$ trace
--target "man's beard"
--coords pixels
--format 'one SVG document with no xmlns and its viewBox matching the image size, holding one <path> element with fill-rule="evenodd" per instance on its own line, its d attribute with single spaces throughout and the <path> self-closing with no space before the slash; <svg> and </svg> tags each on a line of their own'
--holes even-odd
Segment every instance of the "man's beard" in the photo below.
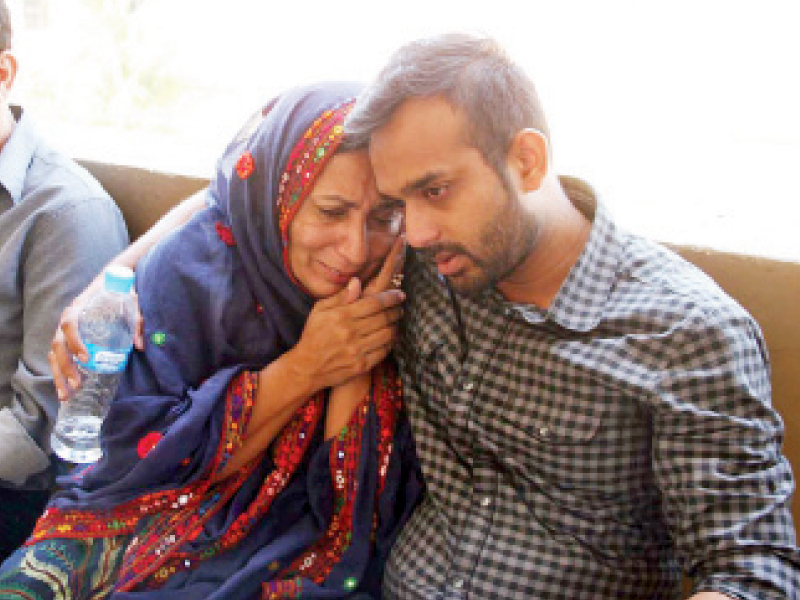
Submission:
<svg viewBox="0 0 800 600">
<path fill-rule="evenodd" d="M 445 277 L 453 290 L 462 295 L 477 298 L 512 274 L 532 251 L 537 237 L 537 230 L 535 225 L 521 209 L 521 202 L 516 194 L 506 189 L 507 204 L 497 211 L 490 222 L 484 227 L 479 236 L 480 252 L 474 252 L 457 243 L 444 243 L 418 250 L 422 258 L 433 263 L 436 255 L 440 253 L 464 256 L 472 263 L 468 273 Z"/>
</svg>

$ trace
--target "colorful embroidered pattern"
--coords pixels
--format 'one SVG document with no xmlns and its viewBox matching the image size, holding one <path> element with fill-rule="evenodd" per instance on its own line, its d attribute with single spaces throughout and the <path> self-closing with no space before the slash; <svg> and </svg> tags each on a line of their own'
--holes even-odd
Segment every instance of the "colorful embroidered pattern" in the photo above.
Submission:
<svg viewBox="0 0 800 600">
<path fill-rule="evenodd" d="M 392 449 L 392 444 L 401 397 L 400 381 L 395 370 L 387 362 L 374 369 L 372 375 L 372 389 L 356 408 L 348 423 L 330 446 L 329 463 L 335 491 L 334 513 L 326 531 L 312 547 L 298 557 L 281 574 L 278 580 L 300 575 L 319 584 L 323 583 L 350 545 L 354 526 L 354 514 L 358 489 L 358 468 L 361 458 L 362 433 L 366 428 L 370 407 L 374 405 L 379 423 L 379 437 L 376 462 L 379 466 L 379 482 L 376 493 L 380 494 L 385 483 L 386 470 Z M 350 582 L 353 590 L 358 581 L 351 576 L 345 583 Z M 373 536 L 378 524 L 376 519 L 371 526 Z"/>
<path fill-rule="evenodd" d="M 266 476 L 256 497 L 219 538 L 199 549 L 189 543 L 199 538 L 208 519 L 225 505 L 251 475 L 259 459 L 225 480 L 212 484 L 212 475 L 222 471 L 230 458 L 241 446 L 257 393 L 258 373 L 245 371 L 233 380 L 227 391 L 225 434 L 219 445 L 209 474 L 200 481 L 181 488 L 148 494 L 106 513 L 47 509 L 27 544 L 31 545 L 49 538 L 99 538 L 126 535 L 132 536 L 123 557 L 116 586 L 117 591 L 160 587 L 177 572 L 191 569 L 201 562 L 235 547 L 263 517 L 304 460 L 315 432 L 324 417 L 327 392 L 321 392 L 309 399 L 280 433 L 274 444 L 275 469 Z M 379 484 L 376 495 L 382 490 L 390 457 L 401 393 L 398 375 L 390 364 L 384 363 L 373 371 L 371 392 L 358 404 L 346 426 L 331 444 L 328 460 L 334 487 L 334 513 L 326 529 L 317 542 L 284 567 L 276 560 L 265 573 L 265 578 L 275 578 L 262 585 L 262 598 L 296 598 L 303 588 L 303 578 L 322 585 L 350 545 L 353 531 L 362 436 L 373 408 L 379 427 L 377 458 Z M 357 588 L 358 579 L 350 575 L 343 584 L 349 589 Z M 377 518 L 373 517 L 371 540 L 378 526 Z"/>
<path fill-rule="evenodd" d="M 292 273 L 288 260 L 288 227 L 306 196 L 313 188 L 314 182 L 342 141 L 344 132 L 343 121 L 354 105 L 355 99 L 325 111 L 317 118 L 291 152 L 279 185 L 277 202 L 279 223 L 284 249 L 284 263 L 288 273 Z"/>
<path fill-rule="evenodd" d="M 220 442 L 209 476 L 185 487 L 145 494 L 134 500 L 107 511 L 63 511 L 53 507 L 48 508 L 38 522 L 26 545 L 31 545 L 46 539 L 57 538 L 107 537 L 132 533 L 142 518 L 151 515 L 168 515 L 199 510 L 207 495 L 213 498 L 216 492 L 211 489 L 211 474 L 221 470 L 220 465 L 241 446 L 242 433 L 250 419 L 258 377 L 257 373 L 245 371 L 234 380 L 226 395 L 226 414 L 225 433 Z M 239 487 L 251 470 L 245 469 L 229 485 Z M 236 428 L 231 425 L 234 419 L 238 419 Z M 126 557 L 130 556 L 131 552 L 126 552 Z"/>
<path fill-rule="evenodd" d="M 284 580 L 265 583 L 262 587 L 262 599 L 267 600 L 292 599 L 300 598 L 303 590 L 303 582 L 299 577 L 291 580 Z"/>
<path fill-rule="evenodd" d="M 127 537 L 112 537 L 80 540 L 62 540 L 45 542 L 25 550 L 19 558 L 12 558 L 0 575 L 0 597 L 21 600 L 53 600 L 61 598 L 95 600 L 102 600 L 109 596 L 115 584 L 123 552 L 127 543 Z"/>
</svg>

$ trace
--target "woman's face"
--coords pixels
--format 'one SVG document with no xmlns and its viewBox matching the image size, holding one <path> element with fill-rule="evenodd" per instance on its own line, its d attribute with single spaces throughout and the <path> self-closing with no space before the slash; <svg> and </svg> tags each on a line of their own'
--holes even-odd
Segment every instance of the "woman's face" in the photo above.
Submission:
<svg viewBox="0 0 800 600">
<path fill-rule="evenodd" d="M 318 177 L 315 185 L 299 209 L 291 223 L 288 232 L 289 248 L 288 255 L 293 275 L 311 296 L 317 299 L 328 297 L 340 291 L 352 277 L 358 277 L 363 285 L 378 272 L 399 231 L 402 218 L 402 208 L 395 203 L 380 200 L 366 151 L 335 154 Z"/>
</svg>

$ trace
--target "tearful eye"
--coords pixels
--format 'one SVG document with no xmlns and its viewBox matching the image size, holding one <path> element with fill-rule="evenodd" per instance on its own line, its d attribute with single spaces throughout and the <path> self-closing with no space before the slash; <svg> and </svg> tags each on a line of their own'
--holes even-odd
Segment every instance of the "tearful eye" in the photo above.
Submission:
<svg viewBox="0 0 800 600">
<path fill-rule="evenodd" d="M 330 208 L 322 207 L 318 207 L 319 212 L 325 217 L 333 219 L 338 218 L 344 217 L 347 213 L 347 209 L 342 207 Z"/>
<path fill-rule="evenodd" d="M 370 230 L 395 235 L 399 233 L 402 225 L 402 221 L 403 213 L 401 209 L 397 208 L 389 208 L 377 212 L 371 215 L 369 219 L 369 226 Z"/>
<path fill-rule="evenodd" d="M 448 189 L 448 185 L 439 185 L 430 187 L 424 189 L 422 193 L 425 198 L 429 200 L 434 200 L 442 198 L 447 193 Z"/>
</svg>

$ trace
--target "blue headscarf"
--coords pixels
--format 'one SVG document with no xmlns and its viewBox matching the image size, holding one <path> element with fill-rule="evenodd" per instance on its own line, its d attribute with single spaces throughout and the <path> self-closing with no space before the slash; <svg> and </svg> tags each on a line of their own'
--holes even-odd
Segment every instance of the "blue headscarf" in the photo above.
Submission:
<svg viewBox="0 0 800 600">
<path fill-rule="evenodd" d="M 341 140 L 340 124 L 359 88 L 351 83 L 329 83 L 290 90 L 271 102 L 247 124 L 227 148 L 208 189 L 208 207 L 153 249 L 137 268 L 137 287 L 145 326 L 146 350 L 133 354 L 102 431 L 103 457 L 93 466 L 63 484 L 29 541 L 121 534 L 132 536 L 116 598 L 252 598 L 261 592 L 279 597 L 332 598 L 362 592 L 378 596 L 383 563 L 391 543 L 421 494 L 421 479 L 407 422 L 399 409 L 399 386 L 393 367 L 386 362 L 373 375 L 372 400 L 357 409 L 344 435 L 324 441 L 324 393 L 311 398 L 265 454 L 217 487 L 209 482 L 241 444 L 257 382 L 256 372 L 297 343 L 313 301 L 293 280 L 285 260 L 285 232 L 292 217 Z M 338 535 L 330 523 L 332 516 L 351 523 L 346 544 L 333 540 L 335 563 L 300 566 L 298 561 L 318 560 L 310 549 Z M 353 485 L 349 496 L 333 480 L 333 472 Z"/>
</svg>

